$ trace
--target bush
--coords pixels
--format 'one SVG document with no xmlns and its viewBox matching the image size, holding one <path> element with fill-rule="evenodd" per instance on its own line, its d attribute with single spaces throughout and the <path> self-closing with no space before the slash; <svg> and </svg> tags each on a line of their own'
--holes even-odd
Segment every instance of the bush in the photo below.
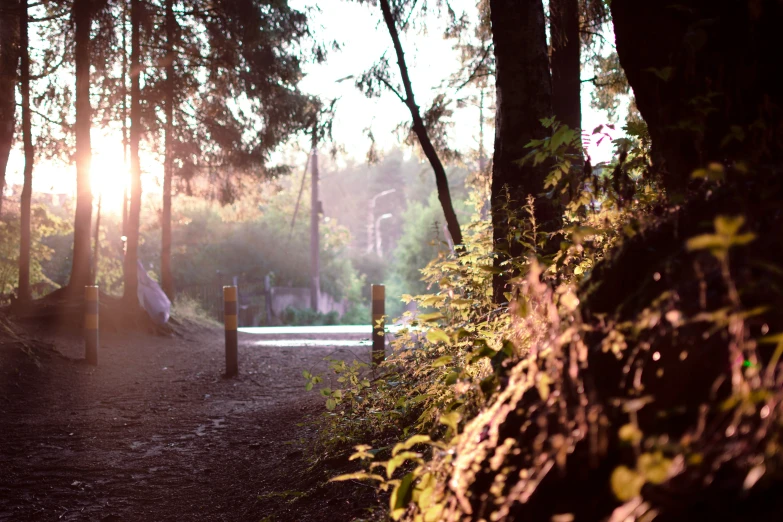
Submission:
<svg viewBox="0 0 783 522">
<path fill-rule="evenodd" d="M 280 318 L 283 325 L 290 326 L 313 326 L 334 325 L 339 324 L 339 317 L 336 311 L 332 311 L 325 314 L 308 308 L 303 309 L 291 307 L 287 307 L 283 312 Z"/>
<path fill-rule="evenodd" d="M 213 327 L 222 327 L 221 323 L 213 318 L 203 307 L 201 303 L 197 300 L 184 294 L 178 294 L 172 304 L 171 315 L 176 318 L 188 320 L 201 325 Z"/>
</svg>

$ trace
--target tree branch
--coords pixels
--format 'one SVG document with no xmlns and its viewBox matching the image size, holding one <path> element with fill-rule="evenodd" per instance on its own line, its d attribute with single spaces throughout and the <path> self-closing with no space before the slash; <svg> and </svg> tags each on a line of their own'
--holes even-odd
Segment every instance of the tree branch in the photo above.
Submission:
<svg viewBox="0 0 783 522">
<path fill-rule="evenodd" d="M 416 135 L 424 153 L 431 165 L 435 175 L 438 197 L 442 207 L 449 232 L 455 245 L 462 245 L 462 236 L 460 228 L 452 203 L 445 169 L 430 139 L 416 103 L 409 74 L 399 36 L 391 10 L 389 0 L 379 0 L 385 23 L 392 39 L 405 92 L 405 102 L 409 109 L 413 122 L 412 128 Z"/>
<path fill-rule="evenodd" d="M 380 76 L 376 75 L 376 79 L 382 83 L 392 92 L 405 104 L 407 105 L 407 101 L 399 91 L 384 78 Z"/>
</svg>

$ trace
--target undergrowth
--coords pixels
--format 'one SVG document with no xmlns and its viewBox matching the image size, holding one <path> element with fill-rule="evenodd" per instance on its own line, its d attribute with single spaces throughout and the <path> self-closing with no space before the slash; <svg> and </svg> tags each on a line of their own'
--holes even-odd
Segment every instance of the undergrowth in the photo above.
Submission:
<svg viewBox="0 0 783 522">
<path fill-rule="evenodd" d="M 222 327 L 221 323 L 213 318 L 203 307 L 200 302 L 192 298 L 182 294 L 178 294 L 172 306 L 172 314 L 175 318 L 187 320 L 202 326 L 211 327 Z"/>
<path fill-rule="evenodd" d="M 717 495 L 736 499 L 775 485 L 779 473 L 782 334 L 775 330 L 768 303 L 781 293 L 756 291 L 743 254 L 758 239 L 744 215 L 732 213 L 731 175 L 747 175 L 744 166 L 713 164 L 693 174 L 704 183 L 691 207 L 670 208 L 649 169 L 649 140 L 643 128 L 629 129 L 630 139 L 618 141 L 618 158 L 610 165 L 574 168 L 581 151 L 578 134 L 549 120 L 552 137 L 532 144 L 528 160 L 553 165 L 547 184 L 551 197 L 567 199 L 562 228 L 549 235 L 539 230 L 534 218 L 535 201 L 506 201 L 510 238 L 525 245 L 526 253 L 495 268 L 490 225 L 477 216 L 465 231 L 464 251 L 456 256 L 445 250 L 421 272 L 432 293 L 404 297 L 417 303 L 420 313 L 404 318 L 412 325 L 393 340 L 394 351 L 370 380 L 361 366 L 331 361 L 338 385 L 321 389 L 328 411 L 321 439 L 325 453 L 356 446 L 350 459 L 364 462 L 364 469 L 332 480 L 370 480 L 390 496 L 390 517 L 420 521 L 529 519 L 534 520 L 580 519 L 649 520 L 661 514 L 688 519 L 688 510 L 719 484 Z M 492 276 L 500 270 L 512 283 L 500 306 L 492 298 Z M 543 245 L 559 237 L 560 249 L 545 256 Z M 606 286 L 624 279 L 637 282 L 626 288 Z M 322 377 L 307 375 L 309 388 L 320 383 Z M 783 271 L 767 260 L 766 271 Z M 741 271 L 732 264 L 740 256 Z"/>
</svg>

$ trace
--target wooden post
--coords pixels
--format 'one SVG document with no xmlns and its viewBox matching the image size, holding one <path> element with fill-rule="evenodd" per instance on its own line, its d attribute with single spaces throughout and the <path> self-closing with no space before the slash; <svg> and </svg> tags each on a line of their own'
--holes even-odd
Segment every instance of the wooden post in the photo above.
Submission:
<svg viewBox="0 0 783 522">
<path fill-rule="evenodd" d="M 372 338 L 372 356 L 373 364 L 377 366 L 385 359 L 385 326 L 384 322 L 385 310 L 385 285 L 372 285 L 371 293 L 372 297 L 372 327 L 373 331 Z"/>
<path fill-rule="evenodd" d="M 225 349 L 226 361 L 226 368 L 225 377 L 232 377 L 238 375 L 238 319 L 237 286 L 223 286 L 224 304 Z"/>
<path fill-rule="evenodd" d="M 99 341 L 99 286 L 85 286 L 85 321 L 84 326 L 85 348 L 85 358 L 87 363 L 91 365 L 97 365 L 97 356 Z"/>
</svg>

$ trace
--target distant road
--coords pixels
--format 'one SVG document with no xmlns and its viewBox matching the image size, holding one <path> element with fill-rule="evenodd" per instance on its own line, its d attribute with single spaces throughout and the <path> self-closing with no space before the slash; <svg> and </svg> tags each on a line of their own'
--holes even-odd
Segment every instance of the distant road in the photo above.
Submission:
<svg viewBox="0 0 783 522">
<path fill-rule="evenodd" d="M 371 346 L 372 329 L 370 325 L 330 325 L 328 326 L 293 326 L 271 327 L 246 327 L 237 329 L 244 334 L 249 334 L 240 338 L 240 342 L 244 345 L 261 346 L 298 347 Z M 400 325 L 386 325 L 387 340 L 391 340 L 395 332 L 399 331 L 403 327 Z"/>
<path fill-rule="evenodd" d="M 249 327 L 239 328 L 240 332 L 257 335 L 271 335 L 275 336 L 282 335 L 341 335 L 350 335 L 354 336 L 359 335 L 363 335 L 369 337 L 372 333 L 371 325 L 367 325 L 341 325 L 319 326 L 292 326 L 270 327 Z"/>
</svg>

